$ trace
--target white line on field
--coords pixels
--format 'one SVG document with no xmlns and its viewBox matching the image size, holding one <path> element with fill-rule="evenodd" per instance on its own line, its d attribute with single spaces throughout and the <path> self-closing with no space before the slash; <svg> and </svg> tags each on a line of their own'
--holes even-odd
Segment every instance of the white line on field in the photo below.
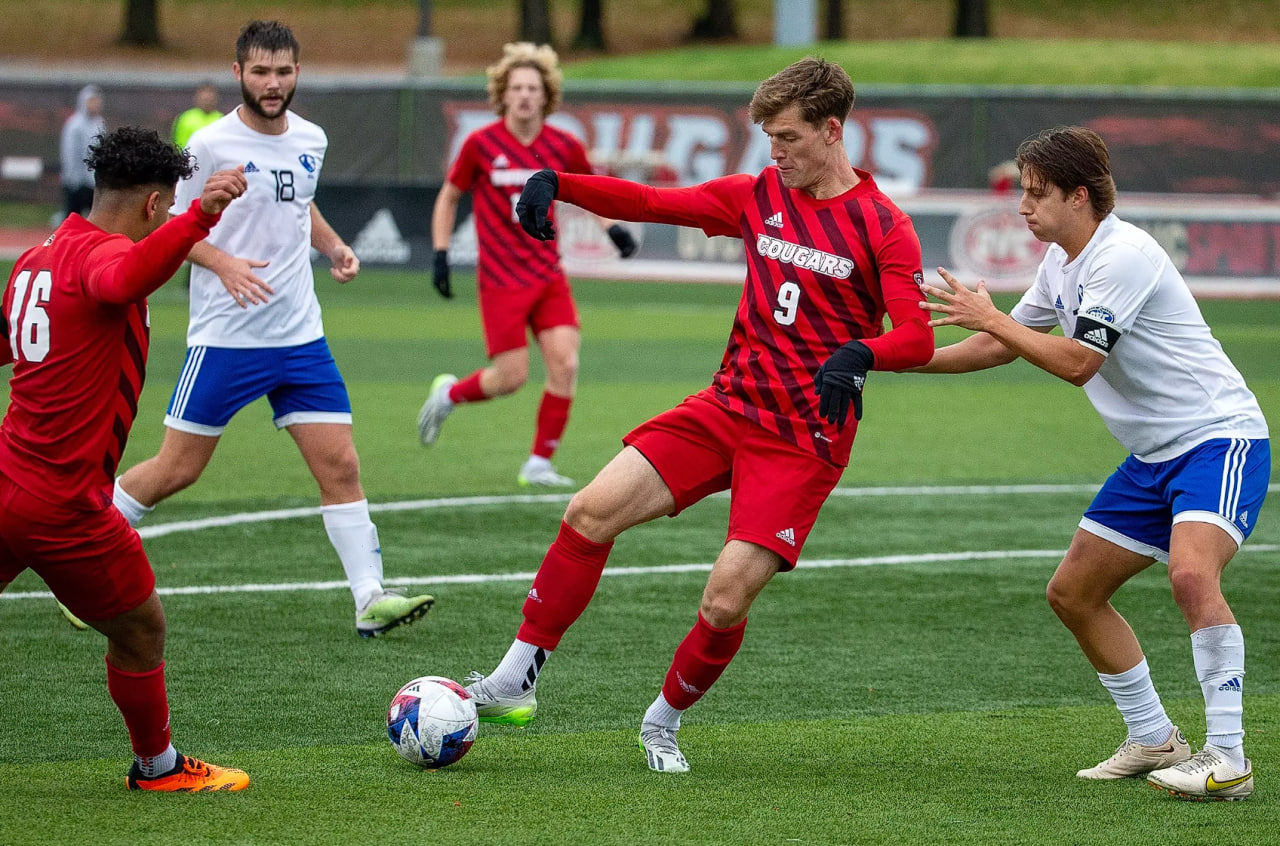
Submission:
<svg viewBox="0 0 1280 846">
<path fill-rule="evenodd" d="M 1084 484 L 1025 484 L 1021 485 L 986 485 L 835 488 L 832 497 L 857 497 L 1093 493 L 1099 486 Z M 1061 558 L 1063 550 L 992 550 L 984 551 L 892 555 L 842 559 L 801 559 L 799 567 L 813 569 L 987 560 Z M 243 513 L 148 526 L 137 530 L 144 539 L 170 534 L 261 522 L 319 516 L 318 506 Z M 540 495 L 500 495 L 442 498 L 371 504 L 371 512 L 388 512 L 517 504 L 532 504 L 566 502 L 572 494 L 544 494 Z M 345 581 L 320 582 L 190 586 L 157 588 L 161 596 L 347 589 Z M 390 586 L 494 583 L 512 581 L 531 582 L 536 574 L 531 572 L 389 578 L 385 583 Z M 604 570 L 605 576 L 624 576 L 705 572 L 712 568 L 711 562 L 633 567 L 611 567 Z M 52 598 L 48 591 L 0 592 L 0 599 L 14 600 Z M 1275 552 L 1280 546 L 1262 544 L 1243 547 L 1244 552 Z M 1276 490 L 1280 485 L 1270 485 L 1269 490 Z"/>
</svg>

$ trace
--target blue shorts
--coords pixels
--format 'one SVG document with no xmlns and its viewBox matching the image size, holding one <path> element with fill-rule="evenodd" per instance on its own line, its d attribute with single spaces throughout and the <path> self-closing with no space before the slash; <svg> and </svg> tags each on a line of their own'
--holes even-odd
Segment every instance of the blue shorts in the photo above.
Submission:
<svg viewBox="0 0 1280 846">
<path fill-rule="evenodd" d="M 351 406 L 344 382 L 324 338 L 309 343 L 291 347 L 245 349 L 200 346 L 188 348 L 186 360 L 172 397 L 165 420 L 166 427 L 199 435 L 220 436 L 231 418 L 243 407 L 263 396 L 268 398 L 274 413 L 274 423 L 278 430 L 299 423 L 352 423 Z"/>
<path fill-rule="evenodd" d="M 1081 519 L 1079 527 L 1122 547 L 1167 563 L 1172 526 L 1187 521 L 1211 523 L 1220 527 L 1240 546 L 1252 531 L 1266 495 L 1270 476 L 1270 440 L 1226 439 L 1209 440 L 1166 462 L 1145 463 L 1130 455 L 1106 481 Z"/>
</svg>

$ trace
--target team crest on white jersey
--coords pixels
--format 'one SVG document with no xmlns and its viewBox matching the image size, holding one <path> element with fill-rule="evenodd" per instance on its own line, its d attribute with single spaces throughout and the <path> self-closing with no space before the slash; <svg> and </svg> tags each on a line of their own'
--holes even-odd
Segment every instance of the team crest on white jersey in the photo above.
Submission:
<svg viewBox="0 0 1280 846">
<path fill-rule="evenodd" d="M 766 258 L 790 264 L 796 267 L 840 279 L 850 278 L 854 265 L 850 259 L 762 234 L 758 234 L 756 245 L 758 254 Z"/>
</svg>

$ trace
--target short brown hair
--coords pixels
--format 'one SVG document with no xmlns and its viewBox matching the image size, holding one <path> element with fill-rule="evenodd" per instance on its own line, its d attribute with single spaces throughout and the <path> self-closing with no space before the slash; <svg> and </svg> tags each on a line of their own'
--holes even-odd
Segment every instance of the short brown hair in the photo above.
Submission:
<svg viewBox="0 0 1280 846">
<path fill-rule="evenodd" d="M 488 91 L 490 104 L 499 116 L 505 116 L 506 107 L 503 101 L 511 71 L 517 68 L 531 68 L 537 70 L 541 76 L 546 94 L 546 102 L 543 109 L 544 118 L 553 113 L 561 103 L 563 77 L 558 64 L 558 57 L 554 49 L 548 45 L 536 45 L 530 42 L 514 42 L 504 45 L 502 59 L 486 69 Z"/>
<path fill-rule="evenodd" d="M 843 122 L 852 110 L 855 97 L 854 87 L 848 75 L 840 65 L 816 57 L 807 57 L 792 64 L 762 82 L 753 95 L 749 108 L 749 116 L 756 125 L 774 117 L 793 105 L 799 106 L 801 117 L 814 126 L 833 116 Z"/>
<path fill-rule="evenodd" d="M 1111 171 L 1108 152 L 1104 142 L 1096 132 L 1080 126 L 1066 126 L 1046 130 L 1022 142 L 1016 152 L 1015 163 L 1024 175 L 1030 167 L 1032 180 L 1042 188 L 1045 184 L 1056 186 L 1068 194 L 1081 186 L 1086 188 L 1095 217 L 1100 220 L 1108 215 L 1115 207 L 1116 189 Z"/>
</svg>

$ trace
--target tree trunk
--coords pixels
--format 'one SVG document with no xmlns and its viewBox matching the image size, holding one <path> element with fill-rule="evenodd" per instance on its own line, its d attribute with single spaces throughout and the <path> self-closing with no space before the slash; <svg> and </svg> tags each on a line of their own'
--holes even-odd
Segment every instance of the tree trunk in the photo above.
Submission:
<svg viewBox="0 0 1280 846">
<path fill-rule="evenodd" d="M 731 38 L 737 37 L 738 33 L 736 25 L 736 12 L 733 0 L 707 0 L 706 11 L 701 17 L 695 19 L 690 37 L 694 40 L 707 40 Z"/>
<path fill-rule="evenodd" d="M 827 40 L 843 40 L 844 19 L 843 10 L 843 0 L 826 0 L 826 5 L 823 38 Z"/>
<path fill-rule="evenodd" d="M 954 35 L 958 38 L 985 38 L 990 36 L 990 30 L 987 0 L 957 0 Z"/>
<path fill-rule="evenodd" d="M 520 40 L 549 45 L 553 43 L 549 0 L 520 0 Z"/>
<path fill-rule="evenodd" d="M 125 0 L 124 28 L 119 39 L 121 44 L 152 47 L 161 46 L 158 17 L 158 0 Z"/>
<path fill-rule="evenodd" d="M 603 0 L 582 0 L 579 30 L 573 42 L 573 46 L 578 49 L 601 50 L 607 50 L 604 37 L 602 18 L 603 14 Z"/>
</svg>

